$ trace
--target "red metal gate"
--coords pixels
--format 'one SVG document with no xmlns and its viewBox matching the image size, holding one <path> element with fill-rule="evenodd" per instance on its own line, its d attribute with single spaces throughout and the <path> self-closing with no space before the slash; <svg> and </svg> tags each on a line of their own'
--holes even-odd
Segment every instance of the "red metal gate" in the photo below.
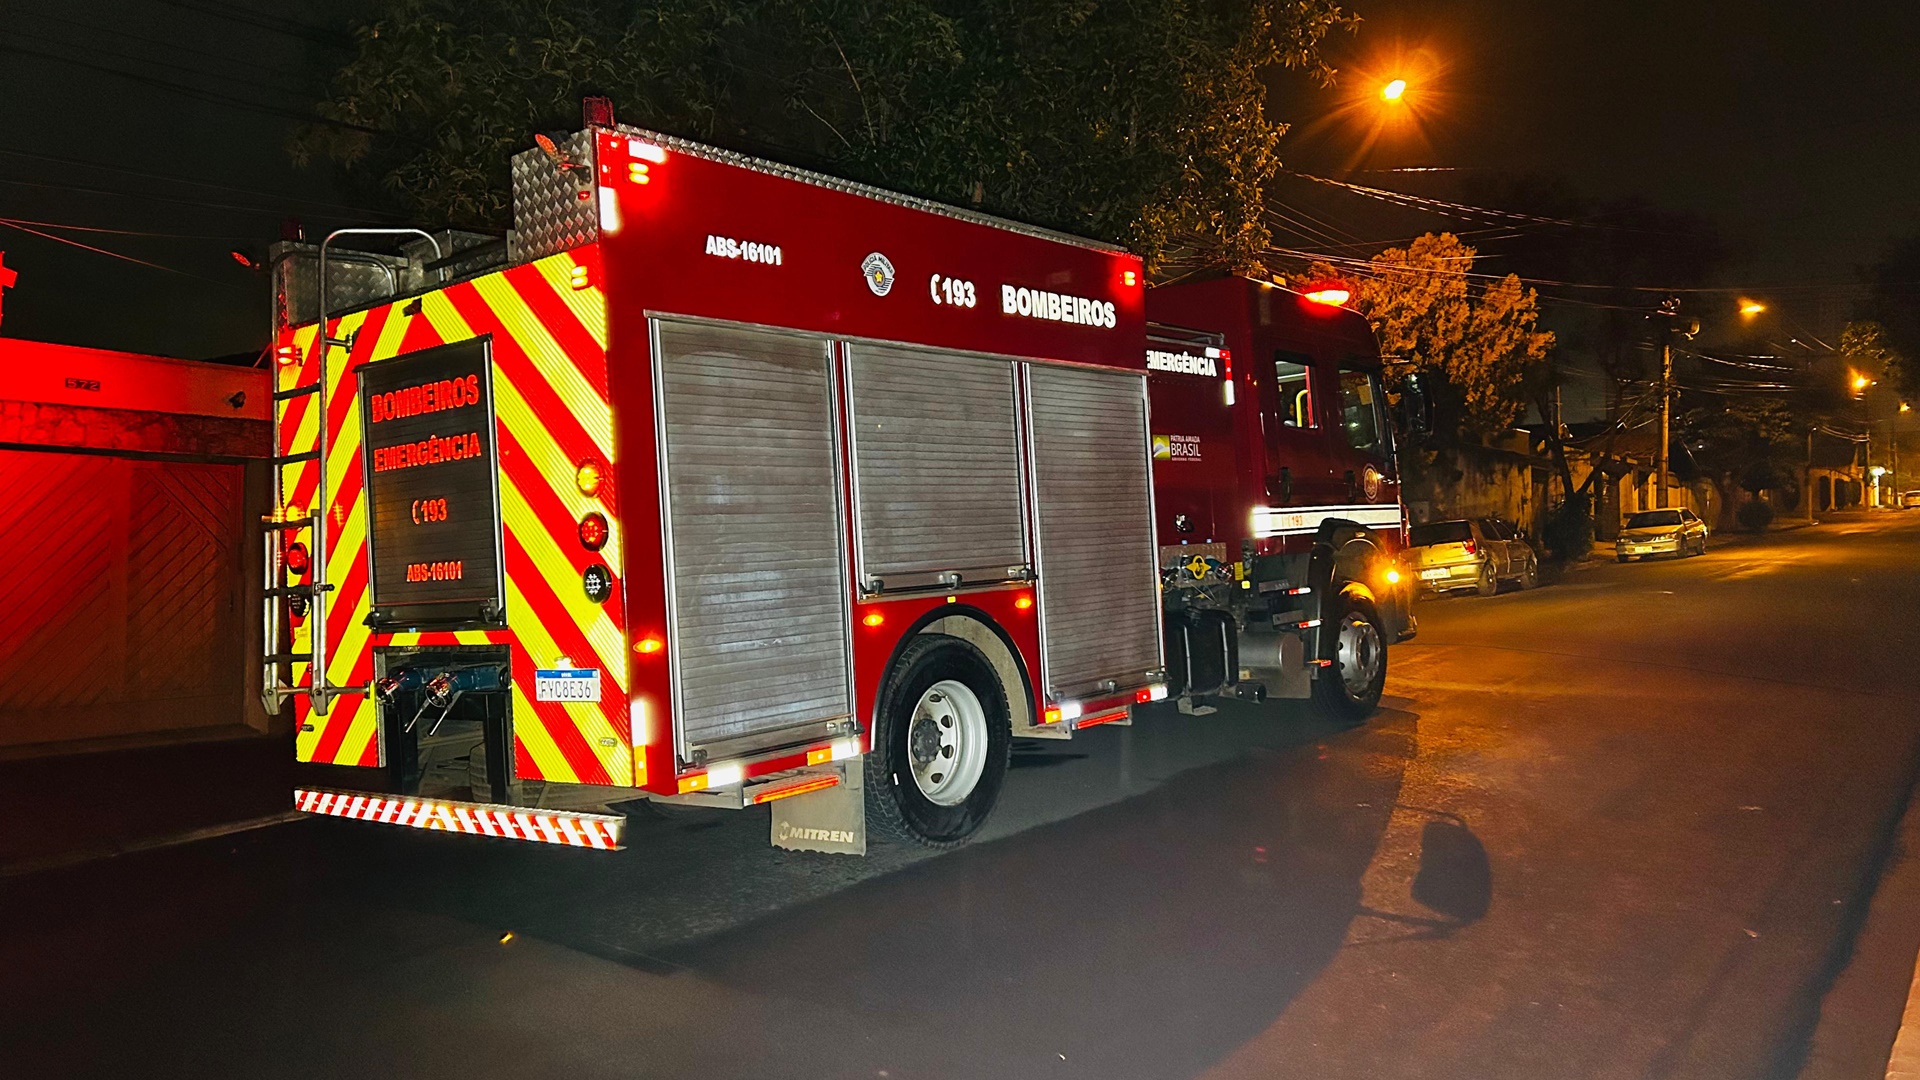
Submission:
<svg viewBox="0 0 1920 1080">
<path fill-rule="evenodd" d="M 98 455 L 0 448 L 0 747 L 241 724 L 245 709 L 247 581 L 242 560 L 244 473 L 243 465 L 130 459 Z"/>
</svg>

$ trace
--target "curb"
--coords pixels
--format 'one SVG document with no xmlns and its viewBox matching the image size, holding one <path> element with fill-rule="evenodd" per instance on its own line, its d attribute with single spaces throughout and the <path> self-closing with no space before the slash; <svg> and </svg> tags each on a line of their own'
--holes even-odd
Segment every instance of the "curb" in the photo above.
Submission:
<svg viewBox="0 0 1920 1080">
<path fill-rule="evenodd" d="M 1797 1075 L 1798 1080 L 1857 1080 L 1864 1077 L 1912 1080 L 1920 1077 L 1913 1057 L 1916 1032 L 1908 1028 L 1920 1011 L 1914 992 L 1920 985 L 1916 977 L 1916 956 L 1920 954 L 1920 800 L 1911 795 L 1889 841 L 1887 853 L 1844 962 L 1819 1003 L 1818 1016 Z M 1906 1062 L 1893 1061 L 1896 1038 L 1902 1039 L 1908 1052 Z"/>
<path fill-rule="evenodd" d="M 280 813 L 117 844 L 105 845 L 0 865 L 0 880 L 8 880 L 135 853 L 167 848 L 274 826 L 302 819 L 308 815 L 289 809 Z"/>
</svg>

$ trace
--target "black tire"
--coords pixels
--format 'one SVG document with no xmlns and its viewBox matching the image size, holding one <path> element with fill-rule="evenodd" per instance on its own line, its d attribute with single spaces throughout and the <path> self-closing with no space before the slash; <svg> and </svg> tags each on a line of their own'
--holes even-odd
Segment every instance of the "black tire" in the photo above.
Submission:
<svg viewBox="0 0 1920 1080">
<path fill-rule="evenodd" d="M 1617 555 L 1617 562 L 1624 564 L 1630 562 L 1631 558 L 1626 555 Z"/>
<path fill-rule="evenodd" d="M 987 657 L 975 646 L 959 638 L 929 633 L 914 638 L 899 655 L 882 689 L 876 711 L 873 749 L 864 759 L 864 783 L 869 829 L 886 838 L 938 849 L 953 848 L 965 843 L 988 819 L 1002 789 L 1010 760 L 1011 732 L 1007 692 Z M 935 803 L 924 794 L 913 776 L 910 740 L 914 711 L 930 688 L 944 680 L 958 681 L 972 691 L 985 714 L 987 738 L 984 764 L 979 778 L 964 800 L 950 806 Z"/>
<path fill-rule="evenodd" d="M 1343 595 L 1338 618 L 1332 621 L 1336 634 L 1343 634 L 1350 616 L 1363 620 L 1371 626 L 1373 647 L 1377 649 L 1377 668 L 1370 679 L 1358 688 L 1348 686 L 1345 669 L 1347 660 L 1342 654 L 1348 651 L 1337 647 L 1335 662 L 1316 671 L 1312 684 L 1311 699 L 1314 711 L 1324 718 L 1346 724 L 1357 724 L 1365 721 L 1378 707 L 1386 678 L 1389 652 L 1377 613 L 1367 601 Z"/>
<path fill-rule="evenodd" d="M 1539 583 L 1539 565 L 1536 556 L 1528 556 L 1526 563 L 1518 580 L 1519 587 L 1523 590 L 1528 590 L 1536 587 Z"/>
<path fill-rule="evenodd" d="M 1498 591 L 1499 585 L 1499 578 L 1490 561 L 1482 563 L 1474 587 L 1477 595 L 1484 597 L 1495 595 Z"/>
</svg>

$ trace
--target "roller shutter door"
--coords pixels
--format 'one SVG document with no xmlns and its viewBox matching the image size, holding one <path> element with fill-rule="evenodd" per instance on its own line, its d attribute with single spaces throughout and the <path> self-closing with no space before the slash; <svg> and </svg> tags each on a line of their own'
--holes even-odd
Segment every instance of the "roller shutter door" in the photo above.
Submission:
<svg viewBox="0 0 1920 1080">
<path fill-rule="evenodd" d="M 664 321 L 655 322 L 663 423 L 677 714 L 683 750 L 850 715 L 844 575 L 828 344 L 822 340 L 755 329 Z"/>
<path fill-rule="evenodd" d="M 857 344 L 847 346 L 862 573 L 895 589 L 940 583 L 940 574 L 958 573 L 964 581 L 1002 581 L 1027 562 L 1021 501 L 1019 448 L 1012 363 L 1006 361 L 898 347 Z"/>
<path fill-rule="evenodd" d="M 0 745 L 18 745 L 240 725 L 248 654 L 246 593 L 242 560 L 244 469 L 242 465 L 134 460 L 95 455 L 0 449 Z"/>
<path fill-rule="evenodd" d="M 1141 376 L 1036 364 L 1029 369 L 1029 404 L 1032 426 L 1039 582 L 1042 598 L 1047 689 L 1051 697 L 1066 698 L 1096 691 L 1109 679 L 1123 687 L 1141 685 L 1147 673 L 1161 667 L 1156 554 L 1151 528 L 1144 380 Z"/>
</svg>

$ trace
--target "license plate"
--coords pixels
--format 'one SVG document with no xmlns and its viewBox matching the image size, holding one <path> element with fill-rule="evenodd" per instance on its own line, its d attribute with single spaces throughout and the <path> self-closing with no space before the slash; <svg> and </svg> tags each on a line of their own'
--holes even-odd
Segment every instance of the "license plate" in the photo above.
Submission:
<svg viewBox="0 0 1920 1080">
<path fill-rule="evenodd" d="M 599 702 L 601 698 L 601 682 L 599 669 L 539 669 L 535 671 L 536 701 L 573 702 Z"/>
<path fill-rule="evenodd" d="M 1433 580 L 1447 577 L 1449 573 L 1448 569 L 1442 568 L 1420 570 L 1420 577 L 1424 580 Z"/>
</svg>

